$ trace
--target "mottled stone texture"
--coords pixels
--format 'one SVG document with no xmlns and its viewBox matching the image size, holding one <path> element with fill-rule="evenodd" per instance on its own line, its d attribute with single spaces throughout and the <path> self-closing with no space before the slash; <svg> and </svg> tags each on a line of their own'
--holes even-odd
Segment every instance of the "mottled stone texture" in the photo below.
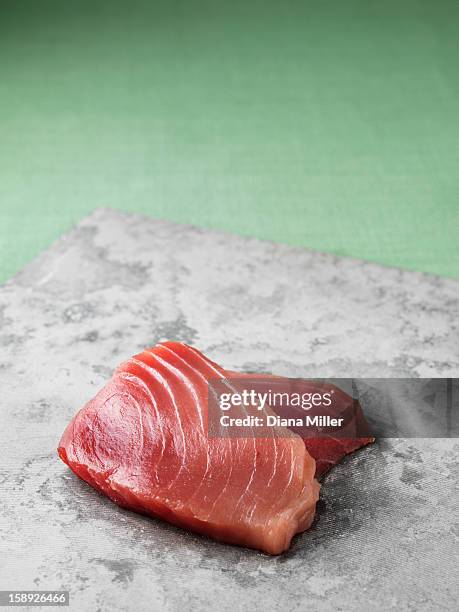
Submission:
<svg viewBox="0 0 459 612">
<path fill-rule="evenodd" d="M 458 598 L 454 561 L 454 524 L 457 519 L 457 443 L 453 440 L 386 440 L 351 457 L 331 473 L 324 483 L 317 521 L 310 531 L 296 538 L 289 553 L 276 558 L 210 541 L 154 520 L 123 511 L 78 480 L 55 456 L 58 438 L 71 416 L 103 384 L 118 361 L 162 339 L 176 339 L 192 343 L 226 367 L 250 371 L 268 371 L 291 376 L 459 376 L 459 286 L 457 282 L 297 249 L 99 209 L 0 289 L 1 485 L 0 589 L 70 589 L 72 611 L 85 611 L 280 610 L 453 610 Z"/>
</svg>

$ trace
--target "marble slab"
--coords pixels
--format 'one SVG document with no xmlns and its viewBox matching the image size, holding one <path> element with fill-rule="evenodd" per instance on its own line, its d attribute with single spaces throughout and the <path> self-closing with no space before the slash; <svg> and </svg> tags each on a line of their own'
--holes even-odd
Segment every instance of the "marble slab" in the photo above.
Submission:
<svg viewBox="0 0 459 612">
<path fill-rule="evenodd" d="M 0 288 L 0 412 L 2 423 L 0 434 L 0 589 L 70 589 L 70 609 L 80 612 L 243 610 L 366 610 L 454 610 L 458 595 L 454 541 L 457 506 L 458 446 L 455 439 L 385 439 L 348 459 L 324 480 L 316 521 L 312 529 L 296 538 L 289 553 L 274 559 L 256 552 L 220 544 L 118 508 L 75 477 L 55 456 L 60 433 L 77 409 L 101 387 L 119 361 L 165 338 L 190 342 L 227 368 L 300 377 L 459 377 L 459 282 L 271 243 L 100 209 L 93 213 Z"/>
</svg>

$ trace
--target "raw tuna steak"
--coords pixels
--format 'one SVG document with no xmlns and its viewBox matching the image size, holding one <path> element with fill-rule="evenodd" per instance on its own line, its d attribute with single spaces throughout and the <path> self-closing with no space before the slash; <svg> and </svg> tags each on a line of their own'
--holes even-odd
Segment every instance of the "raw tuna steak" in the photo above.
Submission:
<svg viewBox="0 0 459 612">
<path fill-rule="evenodd" d="M 145 351 L 120 365 L 107 385 L 77 413 L 63 434 L 58 451 L 61 458 L 76 474 L 122 507 L 163 519 L 177 525 L 225 542 L 250 547 L 275 555 L 287 549 L 293 536 L 309 527 L 313 520 L 320 487 L 314 477 L 316 464 L 298 435 L 240 439 L 207 437 L 207 396 L 209 379 L 230 375 L 187 344 L 167 342 Z"/>
<path fill-rule="evenodd" d="M 316 470 L 315 475 L 317 479 L 322 476 L 343 459 L 347 455 L 365 446 L 374 442 L 374 438 L 356 438 L 352 439 L 344 438 L 333 438 L 305 438 L 304 442 L 309 453 L 316 461 Z"/>
</svg>

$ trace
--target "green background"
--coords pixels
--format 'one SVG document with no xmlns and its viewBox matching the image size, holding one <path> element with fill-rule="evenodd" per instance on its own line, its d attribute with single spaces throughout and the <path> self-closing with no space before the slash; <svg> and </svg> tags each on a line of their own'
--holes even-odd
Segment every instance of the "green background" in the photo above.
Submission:
<svg viewBox="0 0 459 612">
<path fill-rule="evenodd" d="M 95 206 L 108 206 L 372 260 L 459 278 L 459 2 L 439 0 L 371 0 L 230 2 L 184 2 L 0 0 L 0 280 L 6 279 Z"/>
</svg>

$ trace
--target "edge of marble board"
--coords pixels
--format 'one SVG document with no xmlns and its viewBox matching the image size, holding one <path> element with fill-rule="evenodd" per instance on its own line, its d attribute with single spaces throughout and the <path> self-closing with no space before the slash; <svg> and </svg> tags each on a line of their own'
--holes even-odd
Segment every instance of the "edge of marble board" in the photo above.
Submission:
<svg viewBox="0 0 459 612">
<path fill-rule="evenodd" d="M 397 275 L 408 276 L 412 279 L 417 278 L 419 282 L 423 281 L 435 284 L 449 286 L 459 289 L 459 279 L 393 266 L 354 257 L 335 254 L 305 247 L 290 245 L 286 243 L 273 241 L 213 228 L 207 228 L 187 223 L 182 223 L 166 219 L 154 217 L 145 214 L 128 212 L 109 207 L 97 207 L 90 213 L 75 223 L 66 231 L 53 241 L 47 247 L 26 263 L 8 279 L 0 283 L 0 290 L 15 284 L 25 270 L 31 265 L 37 262 L 69 239 L 82 227 L 93 225 L 103 221 L 106 215 L 120 219 L 124 218 L 142 220 L 152 225 L 171 226 L 192 232 L 198 235 L 202 234 L 219 236 L 241 242 L 275 247 L 286 254 L 298 253 L 322 259 L 325 265 L 339 262 L 351 266 L 357 265 L 372 269 L 379 269 L 386 274 L 392 273 Z"/>
</svg>

